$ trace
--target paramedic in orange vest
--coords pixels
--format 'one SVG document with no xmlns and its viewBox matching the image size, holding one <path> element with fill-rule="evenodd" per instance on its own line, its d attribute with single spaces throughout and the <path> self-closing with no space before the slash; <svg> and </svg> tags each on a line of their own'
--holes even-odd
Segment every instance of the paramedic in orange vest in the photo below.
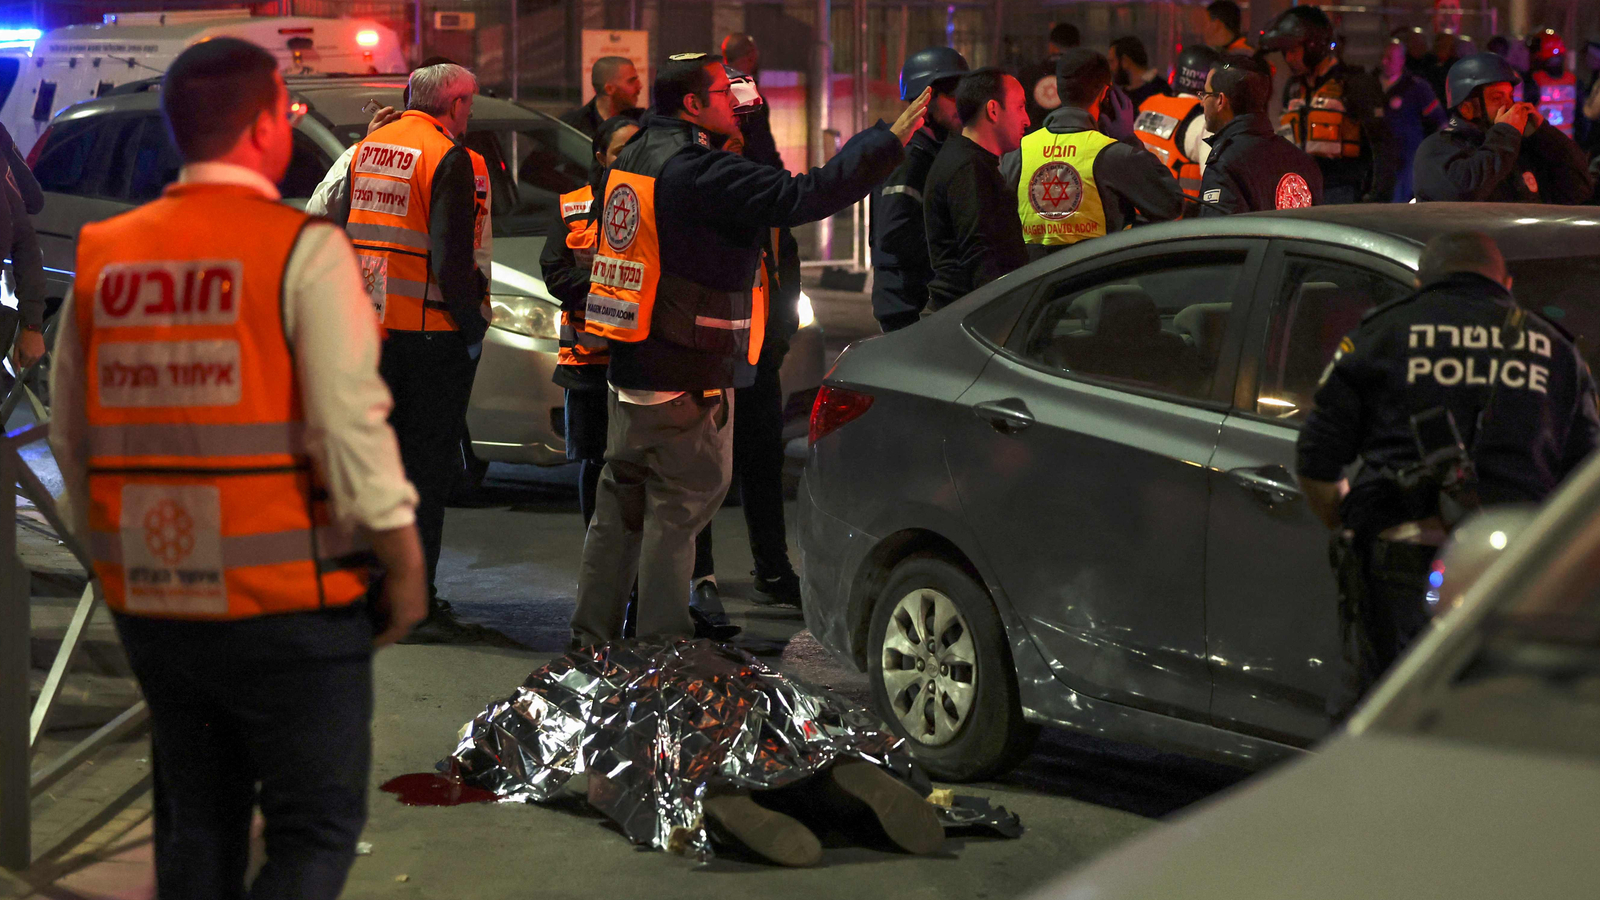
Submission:
<svg viewBox="0 0 1600 900">
<path fill-rule="evenodd" d="M 1135 122 L 1135 133 L 1144 145 L 1171 169 L 1186 200 L 1186 215 L 1196 213 L 1201 176 L 1210 148 L 1204 139 L 1211 134 L 1206 126 L 1200 97 L 1210 70 L 1222 58 L 1217 52 L 1201 43 L 1183 49 L 1176 62 L 1173 81 L 1174 95 L 1155 94 L 1142 104 Z"/>
<path fill-rule="evenodd" d="M 461 66 L 446 63 L 419 68 L 410 75 L 406 113 L 361 140 L 352 159 L 345 229 L 356 251 L 373 305 L 386 331 L 380 370 L 395 399 L 390 421 L 399 440 L 406 473 L 419 492 L 417 519 L 428 570 L 429 617 L 410 640 L 428 642 L 462 639 L 471 630 L 456 621 L 435 587 L 447 495 L 459 471 L 464 416 L 488 319 L 489 270 L 477 250 L 489 236 L 488 172 L 483 157 L 461 145 L 477 90 L 476 78 Z"/>
<path fill-rule="evenodd" d="M 1566 50 L 1563 39 L 1553 30 L 1547 28 L 1528 37 L 1526 41 L 1531 69 L 1522 83 L 1523 100 L 1535 105 L 1540 117 L 1568 137 L 1574 137 L 1579 107 L 1578 85 L 1575 73 L 1568 68 Z"/>
<path fill-rule="evenodd" d="M 1061 106 L 1046 117 L 1044 127 L 1024 137 L 1021 149 L 1002 158 L 1002 175 L 1014 190 L 1030 258 L 1035 260 L 1080 241 L 1122 230 L 1138 217 L 1151 222 L 1176 219 L 1183 213 L 1184 201 L 1172 171 L 1140 141 L 1135 131 L 1136 110 L 1127 95 L 1113 86 L 1109 62 L 1104 55 L 1085 47 L 1065 51 L 1058 61 L 1057 80 Z"/>
<path fill-rule="evenodd" d="M 417 497 L 404 476 L 394 435 L 385 422 L 391 399 L 378 373 L 379 332 L 350 244 L 339 229 L 278 202 L 297 116 L 271 53 L 241 40 L 219 37 L 188 48 L 170 65 L 160 92 L 163 114 L 185 166 L 160 199 L 81 230 L 73 292 L 64 306 L 54 352 L 51 445 L 62 472 L 73 529 L 87 547 L 152 718 L 156 895 L 162 898 L 240 897 L 244 895 L 253 807 L 263 814 L 266 859 L 249 890 L 256 898 L 334 898 L 340 893 L 365 821 L 373 706 L 372 649 L 401 638 L 425 614 L 424 569 L 412 511 Z M 375 557 L 387 573 L 368 609 L 368 562 Z"/>
<path fill-rule="evenodd" d="M 921 124 L 929 96 L 925 91 L 892 126 L 881 123 L 858 134 L 826 165 L 800 176 L 716 148 L 738 132 L 730 77 L 718 56 L 695 53 L 670 56 L 652 85 L 653 108 L 612 166 L 597 210 L 598 234 L 584 327 L 610 339 L 607 451 L 594 513 L 585 542 L 573 621 L 574 643 L 582 647 L 620 638 L 627 599 L 638 574 L 638 638 L 689 637 L 694 633 L 688 606 L 696 535 L 722 503 L 731 476 L 732 388 L 753 385 L 766 321 L 761 248 L 772 228 L 796 226 L 834 214 L 865 196 L 901 162 L 904 144 Z"/>
</svg>

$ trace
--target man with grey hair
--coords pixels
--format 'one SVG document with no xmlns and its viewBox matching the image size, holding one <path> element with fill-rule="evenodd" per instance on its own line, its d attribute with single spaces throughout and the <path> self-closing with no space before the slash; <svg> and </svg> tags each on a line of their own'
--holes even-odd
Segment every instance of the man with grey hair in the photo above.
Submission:
<svg viewBox="0 0 1600 900">
<path fill-rule="evenodd" d="M 395 400 L 389 421 L 398 438 L 405 472 L 418 491 L 417 524 L 421 536 L 429 583 L 429 616 L 410 638 L 419 643 L 462 639 L 473 632 L 456 621 L 434 585 L 441 545 L 445 502 L 459 468 L 465 414 L 488 317 L 489 174 L 482 156 L 462 145 L 478 84 L 469 70 L 449 62 L 417 68 L 409 79 L 406 112 L 370 132 L 354 149 L 345 192 L 345 227 L 360 261 L 368 291 L 386 332 L 379 369 Z"/>
<path fill-rule="evenodd" d="M 561 120 L 582 132 L 592 139 L 605 121 L 614 116 L 638 108 L 638 98 L 642 90 L 642 83 L 636 67 L 627 57 L 608 56 L 597 59 L 591 70 L 590 81 L 595 95 L 589 102 L 562 115 Z"/>
</svg>

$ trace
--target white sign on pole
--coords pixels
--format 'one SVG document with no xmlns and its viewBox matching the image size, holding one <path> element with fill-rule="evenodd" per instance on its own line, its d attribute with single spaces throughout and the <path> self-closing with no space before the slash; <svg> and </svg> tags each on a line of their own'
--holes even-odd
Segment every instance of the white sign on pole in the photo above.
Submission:
<svg viewBox="0 0 1600 900">
<path fill-rule="evenodd" d="M 638 102 L 642 105 L 647 105 L 651 76 L 649 70 L 649 32 L 641 30 L 635 31 L 617 31 L 584 29 L 582 33 L 582 96 L 585 103 L 595 96 L 589 77 L 595 61 L 608 56 L 619 56 L 631 59 L 644 86 Z"/>
</svg>

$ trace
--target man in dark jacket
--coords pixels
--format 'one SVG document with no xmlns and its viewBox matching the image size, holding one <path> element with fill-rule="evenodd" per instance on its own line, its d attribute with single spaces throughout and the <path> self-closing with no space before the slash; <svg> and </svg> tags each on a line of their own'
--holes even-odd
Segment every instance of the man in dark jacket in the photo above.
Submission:
<svg viewBox="0 0 1600 900">
<path fill-rule="evenodd" d="M 1391 40 L 1385 51 L 1376 74 L 1383 89 L 1383 104 L 1376 109 L 1372 138 L 1375 168 L 1373 196 L 1374 201 L 1409 202 L 1414 197 L 1413 164 L 1417 150 L 1426 136 L 1447 125 L 1448 116 L 1441 101 L 1427 81 L 1406 70 L 1406 45 L 1397 38 Z"/>
<path fill-rule="evenodd" d="M 597 59 L 591 70 L 591 85 L 595 94 L 590 101 L 563 114 L 560 119 L 593 139 L 600 125 L 612 117 L 636 108 L 642 88 L 641 79 L 632 61 L 624 57 L 610 56 Z"/>
<path fill-rule="evenodd" d="M 901 70 L 901 99 L 912 100 L 930 87 L 933 91 L 925 124 L 907 145 L 906 160 L 873 195 L 870 241 L 873 266 L 872 310 L 883 332 L 887 333 L 917 322 L 928 300 L 927 284 L 933 277 L 924 222 L 924 194 L 928 174 L 947 136 L 961 129 L 954 95 L 956 84 L 969 67 L 959 52 L 946 47 L 931 47 L 910 56 Z"/>
<path fill-rule="evenodd" d="M 928 313 L 937 310 L 1028 262 L 1013 192 L 1007 189 L 999 169 L 1000 156 L 1017 149 L 1027 125 L 1026 100 L 1019 80 L 1000 70 L 986 67 L 964 75 L 956 91 L 957 112 L 963 124 L 962 130 L 945 141 L 927 176 L 925 218 L 933 280 L 928 284 Z"/>
<path fill-rule="evenodd" d="M 1046 57 L 1039 63 L 1023 67 L 1018 76 L 1027 96 L 1027 108 L 1030 124 L 1030 130 L 1041 126 L 1046 116 L 1060 105 L 1056 82 L 1057 65 L 1061 54 L 1080 45 L 1081 37 L 1079 29 L 1070 23 L 1053 23 L 1048 36 Z"/>
<path fill-rule="evenodd" d="M 717 55 L 683 54 L 670 57 L 653 84 L 654 109 L 612 167 L 600 208 L 595 273 L 605 261 L 609 274 L 593 281 L 584 319 L 591 334 L 611 330 L 609 436 L 594 517 L 587 532 L 572 623 L 575 645 L 586 646 L 619 638 L 630 589 L 638 579 L 637 635 L 641 638 L 690 637 L 694 631 L 688 607 L 696 536 L 716 511 L 729 487 L 733 409 L 730 388 L 750 386 L 757 372 L 749 360 L 754 308 L 751 296 L 769 229 L 796 226 L 834 214 L 862 198 L 903 160 L 903 146 L 922 122 L 927 96 L 912 104 L 892 127 L 881 123 L 858 134 L 826 165 L 799 177 L 710 146 L 738 133 L 726 70 Z M 642 179 L 651 179 L 651 194 L 641 194 Z M 654 230 L 642 227 L 645 215 L 652 215 Z"/>
<path fill-rule="evenodd" d="M 1413 166 L 1418 201 L 1479 201 L 1581 204 L 1590 198 L 1594 189 L 1586 156 L 1574 141 L 1541 119 L 1532 103 L 1516 102 L 1514 90 L 1521 78 L 1503 58 L 1488 52 L 1464 58 L 1452 67 L 1446 88 L 1452 116 L 1448 127 L 1423 141 Z"/>
<path fill-rule="evenodd" d="M 1326 13 L 1314 5 L 1293 6 L 1276 17 L 1261 36 L 1261 52 L 1280 52 L 1291 74 L 1284 86 L 1284 111 L 1278 124 L 1278 132 L 1315 158 L 1322 171 L 1326 203 L 1341 204 L 1361 202 L 1370 195 L 1373 168 L 1369 133 L 1373 114 L 1381 93 L 1375 79 L 1360 69 L 1342 64 L 1334 50 L 1334 28 Z"/>
<path fill-rule="evenodd" d="M 1202 101 L 1212 148 L 1201 182 L 1202 216 L 1208 216 L 1310 206 L 1321 202 L 1322 176 L 1315 159 L 1275 132 L 1266 113 L 1271 86 L 1270 74 L 1259 58 L 1226 56 L 1210 73 Z"/>
</svg>

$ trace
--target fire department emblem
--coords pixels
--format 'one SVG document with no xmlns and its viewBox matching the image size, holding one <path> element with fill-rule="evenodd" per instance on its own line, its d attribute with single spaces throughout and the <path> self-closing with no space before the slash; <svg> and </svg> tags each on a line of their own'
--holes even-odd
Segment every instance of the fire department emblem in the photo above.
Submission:
<svg viewBox="0 0 1600 900">
<path fill-rule="evenodd" d="M 1275 190 L 1275 209 L 1292 209 L 1312 207 L 1312 195 L 1305 178 L 1297 173 L 1286 173 L 1280 180 Z"/>
<path fill-rule="evenodd" d="M 1048 220 L 1057 220 L 1067 218 L 1078 210 L 1082 200 L 1083 186 L 1079 173 L 1071 165 L 1057 162 L 1041 166 L 1030 180 L 1028 193 L 1030 205 L 1039 216 Z"/>
<path fill-rule="evenodd" d="M 640 211 L 640 201 L 633 188 L 626 184 L 621 184 L 614 189 L 607 198 L 604 220 L 604 228 L 607 245 L 618 250 L 624 250 L 631 246 L 638 232 Z"/>
<path fill-rule="evenodd" d="M 170 566 L 176 566 L 191 554 L 194 548 L 193 521 L 186 509 L 171 500 L 164 500 L 148 510 L 143 521 L 146 546 L 155 557 Z"/>
</svg>

